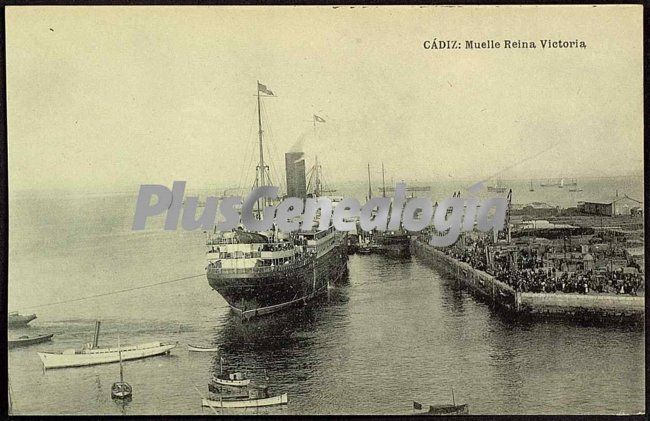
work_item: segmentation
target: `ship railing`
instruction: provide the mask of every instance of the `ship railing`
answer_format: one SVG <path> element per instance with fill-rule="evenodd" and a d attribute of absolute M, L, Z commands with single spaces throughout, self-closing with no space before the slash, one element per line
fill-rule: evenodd
<path fill-rule="evenodd" d="M 276 251 L 291 250 L 296 246 L 293 244 L 288 243 L 272 242 L 268 243 L 264 242 L 262 243 L 251 243 L 253 244 L 262 246 L 261 251 Z M 206 246 L 215 246 L 231 244 L 249 244 L 247 243 L 240 243 L 232 239 L 214 239 L 206 241 Z"/>
<path fill-rule="evenodd" d="M 272 273 L 284 271 L 302 266 L 309 260 L 306 257 L 287 264 L 282 264 L 271 266 L 258 266 L 246 268 L 227 268 L 211 266 L 208 266 L 207 271 L 208 274 L 245 274 Z"/>

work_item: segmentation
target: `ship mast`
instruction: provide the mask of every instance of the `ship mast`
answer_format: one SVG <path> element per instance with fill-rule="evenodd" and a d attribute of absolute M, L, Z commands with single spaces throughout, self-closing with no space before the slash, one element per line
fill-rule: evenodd
<path fill-rule="evenodd" d="M 315 168 L 314 166 L 315 174 L 315 182 L 314 195 L 319 198 L 322 194 L 321 187 L 320 172 L 320 168 L 318 162 L 318 158 L 319 157 L 315 156 Z"/>
<path fill-rule="evenodd" d="M 368 199 L 369 201 L 372 196 L 372 191 L 370 177 L 370 166 L 369 162 L 367 167 L 368 173 Z"/>
<path fill-rule="evenodd" d="M 259 152 L 259 163 L 257 167 L 256 182 L 256 187 L 261 187 L 266 185 L 265 172 L 267 167 L 264 160 L 263 143 L 263 132 L 261 118 L 261 103 L 260 90 L 264 89 L 266 93 L 266 87 L 260 84 L 259 79 L 257 82 L 257 92 L 258 124 Z M 267 199 L 265 198 L 257 201 L 257 206 L 258 214 L 261 218 L 262 209 L 267 203 Z"/>
<path fill-rule="evenodd" d="M 382 191 L 383 197 L 386 197 L 386 193 L 385 178 L 384 165 L 382 161 Z"/>
<path fill-rule="evenodd" d="M 122 358 L 120 342 L 120 337 L 118 333 L 118 351 L 120 367 L 120 382 L 122 383 L 124 382 L 123 377 L 123 373 Z"/>
<path fill-rule="evenodd" d="M 264 173 L 265 165 L 264 161 L 263 144 L 263 133 L 261 121 L 261 103 L 260 96 L 259 81 L 257 81 L 258 85 L 257 93 L 258 117 L 258 125 L 259 147 L 259 155 L 258 178 L 258 188 L 265 185 Z"/>

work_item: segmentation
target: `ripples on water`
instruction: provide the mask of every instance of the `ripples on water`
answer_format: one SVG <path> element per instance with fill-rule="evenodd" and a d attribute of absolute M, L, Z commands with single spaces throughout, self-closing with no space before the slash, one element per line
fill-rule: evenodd
<path fill-rule="evenodd" d="M 212 414 L 211 410 L 200 406 L 201 394 L 207 394 L 207 382 L 219 368 L 218 354 L 188 352 L 185 344 L 218 345 L 229 369 L 244 369 L 260 380 L 269 375 L 271 392 L 289 394 L 289 404 L 282 408 L 231 410 L 224 413 L 313 414 L 370 414 L 409 413 L 413 400 L 433 404 L 451 402 L 452 387 L 457 402 L 468 403 L 471 414 L 520 413 L 635 413 L 644 410 L 644 331 L 619 327 L 586 326 L 564 323 L 515 323 L 467 294 L 455 281 L 443 277 L 417 259 L 396 260 L 373 256 L 351 256 L 349 277 L 312 305 L 243 324 L 231 315 L 223 299 L 208 287 L 205 277 L 134 292 L 40 309 L 32 327 L 9 334 L 55 332 L 53 342 L 9 351 L 9 372 L 15 413 L 29 414 Z M 10 305 L 34 304 L 151 283 L 203 272 L 202 233 L 165 233 L 155 230 L 138 234 L 119 230 L 130 211 L 130 197 L 112 216 L 109 206 L 96 222 L 97 232 L 53 223 L 31 236 L 23 235 L 10 252 Z M 169 355 L 125 363 L 125 378 L 134 388 L 133 401 L 122 408 L 110 400 L 110 385 L 119 378 L 119 366 L 111 365 L 43 371 L 35 350 L 63 350 L 91 341 L 94 318 L 102 319 L 101 345 L 116 345 L 118 333 L 122 342 L 132 344 L 157 340 L 177 340 L 181 344 Z M 55 247 L 56 253 L 42 255 L 35 243 L 40 240 Z M 56 235 L 61 231 L 67 232 L 65 242 Z M 85 228 L 94 222 L 82 221 Z"/>

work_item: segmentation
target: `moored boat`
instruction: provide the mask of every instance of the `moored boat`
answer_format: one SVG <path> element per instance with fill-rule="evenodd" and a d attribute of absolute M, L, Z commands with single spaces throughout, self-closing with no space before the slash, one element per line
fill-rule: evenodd
<path fill-rule="evenodd" d="M 327 287 L 342 278 L 347 272 L 347 233 L 336 231 L 333 226 L 323 230 L 305 227 L 306 231 L 282 232 L 275 225 L 262 232 L 247 231 L 242 227 L 228 231 L 216 231 L 209 234 L 206 243 L 208 247 L 206 274 L 209 285 L 223 297 L 234 312 L 244 320 L 277 312 L 291 307 L 303 305 L 327 291 Z M 285 168 L 287 175 L 287 196 L 306 199 L 307 191 L 304 157 L 302 152 L 290 152 L 285 154 Z M 255 187 L 272 185 L 268 166 L 264 160 L 263 147 L 263 129 L 261 115 L 261 98 L 275 95 L 266 86 L 258 82 L 257 99 L 259 146 L 260 150 L 259 163 L 256 168 Z M 312 181 L 317 196 L 324 191 L 318 179 L 321 170 L 317 170 Z M 257 215 L 262 215 L 262 209 L 271 202 L 265 198 L 257 202 Z"/>
<path fill-rule="evenodd" d="M 215 384 L 226 386 L 241 387 L 245 387 L 249 385 L 251 381 L 250 379 L 246 378 L 245 374 L 240 372 L 235 372 L 233 373 L 227 373 L 219 375 L 214 376 L 212 380 Z"/>
<path fill-rule="evenodd" d="M 465 415 L 469 413 L 467 404 L 455 405 L 456 404 L 429 405 L 428 408 L 421 408 L 421 410 L 416 407 L 414 402 L 414 408 L 416 411 L 420 410 L 420 412 L 415 412 L 415 415 Z"/>
<path fill-rule="evenodd" d="M 220 349 L 217 347 L 204 347 L 188 344 L 187 347 L 188 347 L 188 351 L 193 352 L 216 352 Z"/>
<path fill-rule="evenodd" d="M 286 393 L 275 396 L 269 396 L 268 390 L 268 386 L 264 385 L 250 385 L 248 389 L 248 396 L 242 399 L 240 398 L 230 398 L 226 396 L 220 396 L 219 399 L 202 399 L 202 406 L 217 408 L 246 408 L 272 406 L 287 404 L 288 402 L 288 394 Z"/>
<path fill-rule="evenodd" d="M 126 346 L 114 348 L 98 348 L 98 342 L 100 323 L 98 320 L 95 327 L 95 335 L 92 343 L 84 346 L 81 350 L 69 349 L 58 352 L 39 352 L 37 353 L 42 362 L 45 369 L 56 368 L 77 367 L 119 362 L 120 358 L 125 361 L 150 357 L 165 354 L 169 354 L 170 350 L 177 346 L 178 342 L 153 342 L 136 345 Z"/>
<path fill-rule="evenodd" d="M 120 381 L 113 383 L 111 390 L 111 398 L 119 400 L 130 400 L 132 397 L 132 386 L 124 381 L 123 368 L 121 355 L 121 351 L 118 351 L 120 368 Z M 118 338 L 118 349 L 120 344 L 119 341 L 119 335 Z"/>
<path fill-rule="evenodd" d="M 45 335 L 34 336 L 32 337 L 25 335 L 19 337 L 14 339 L 8 339 L 8 348 L 13 348 L 27 346 L 31 345 L 45 342 L 50 341 L 54 334 L 43 334 Z"/>
<path fill-rule="evenodd" d="M 463 415 L 468 414 L 468 404 L 464 404 L 456 405 L 455 400 L 454 392 L 452 388 L 452 403 L 450 404 L 428 405 L 428 408 L 424 405 L 418 402 L 413 401 L 413 409 L 415 415 Z"/>
<path fill-rule="evenodd" d="M 79 350 L 71 349 L 58 352 L 37 352 L 45 369 L 56 368 L 77 367 L 119 362 L 121 352 L 123 361 L 133 360 L 167 354 L 176 347 L 178 343 L 152 342 L 136 345 L 126 346 L 119 348 L 104 348 L 90 349 L 86 348 Z"/>
<path fill-rule="evenodd" d="M 242 387 L 247 387 L 252 381 L 247 377 L 245 373 L 239 372 L 232 372 L 224 371 L 223 366 L 224 359 L 220 356 L 220 370 L 219 374 L 213 376 L 212 380 L 212 384 L 221 386 Z"/>
<path fill-rule="evenodd" d="M 375 232 L 372 238 L 372 246 L 377 252 L 388 256 L 401 258 L 406 257 L 410 257 L 410 237 L 407 231 L 402 229 L 392 232 Z"/>
<path fill-rule="evenodd" d="M 9 312 L 7 322 L 7 326 L 10 328 L 21 327 L 28 326 L 26 325 L 38 317 L 34 314 L 28 315 L 22 315 L 15 311 L 13 312 Z"/>
<path fill-rule="evenodd" d="M 365 254 L 363 255 L 371 254 L 372 251 L 370 247 L 368 246 L 362 246 L 358 248 L 357 253 L 360 254 Z"/>
<path fill-rule="evenodd" d="M 132 387 L 128 383 L 124 382 L 116 382 L 112 384 L 111 393 L 111 397 L 114 399 L 132 399 Z"/>

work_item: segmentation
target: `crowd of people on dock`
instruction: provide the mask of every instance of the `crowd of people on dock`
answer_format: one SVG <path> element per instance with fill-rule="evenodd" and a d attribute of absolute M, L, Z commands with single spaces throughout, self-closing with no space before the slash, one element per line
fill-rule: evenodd
<path fill-rule="evenodd" d="M 505 253 L 493 250 L 492 264 L 488 264 L 486 253 L 486 244 L 481 240 L 466 239 L 463 247 L 444 248 L 445 253 L 475 268 L 486 272 L 520 292 L 553 293 L 557 292 L 587 294 L 591 293 L 611 293 L 637 295 L 639 290 L 644 287 L 644 279 L 639 273 L 624 273 L 623 269 L 602 273 L 597 273 L 593 270 L 582 270 L 570 272 L 557 270 L 552 267 L 545 267 L 541 258 L 535 254 L 529 253 L 525 250 L 520 251 L 519 267 L 515 268 L 512 262 Z"/>

